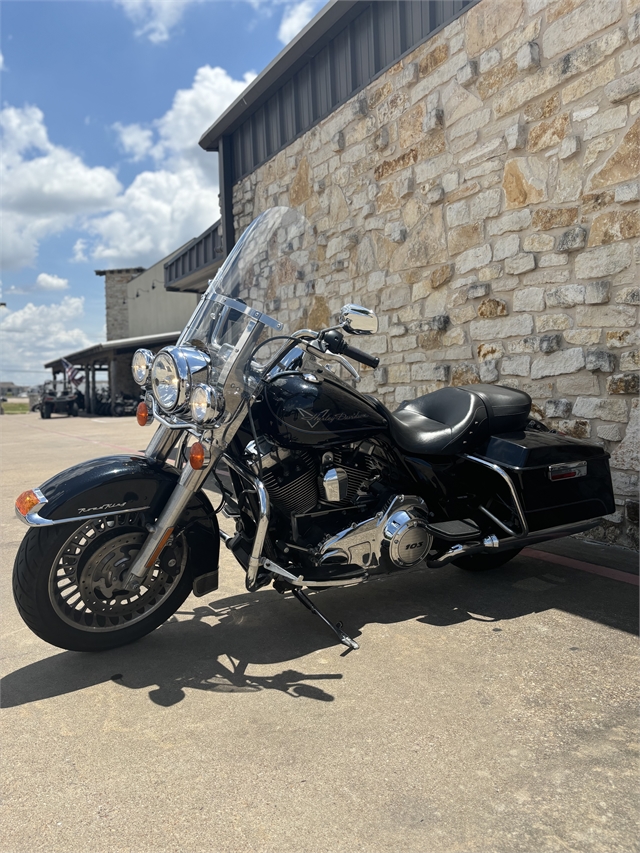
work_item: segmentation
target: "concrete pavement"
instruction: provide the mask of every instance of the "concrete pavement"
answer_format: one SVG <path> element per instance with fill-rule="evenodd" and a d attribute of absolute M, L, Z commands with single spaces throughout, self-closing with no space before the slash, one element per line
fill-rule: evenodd
<path fill-rule="evenodd" d="M 177 616 L 144 640 L 123 649 L 92 656 L 66 652 L 43 643 L 23 625 L 13 605 L 9 581 L 15 552 L 26 529 L 13 515 L 12 502 L 18 493 L 81 459 L 144 448 L 153 428 L 140 429 L 133 419 L 69 419 L 19 415 L 0 418 L 3 475 L 1 500 L 2 772 L 5 794 L 0 826 L 0 849 L 9 853 L 141 853 L 167 851 L 309 851 L 415 851 L 419 853 L 446 851 L 566 851 L 614 853 L 638 850 L 637 667 L 637 586 L 533 556 L 520 556 L 498 571 L 477 576 L 452 568 L 398 575 L 348 590 L 317 593 L 316 602 L 360 642 L 361 650 L 347 655 L 326 629 L 294 600 L 269 590 L 246 594 L 241 571 L 227 551 L 223 555 L 220 590 L 201 599 L 189 598 Z M 633 558 L 621 551 L 614 564 Z"/>

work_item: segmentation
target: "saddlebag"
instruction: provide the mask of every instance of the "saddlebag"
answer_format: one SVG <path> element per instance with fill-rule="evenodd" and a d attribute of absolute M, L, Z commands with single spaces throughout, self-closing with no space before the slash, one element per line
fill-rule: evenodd
<path fill-rule="evenodd" d="M 473 454 L 500 466 L 512 479 L 521 502 L 530 531 L 536 531 L 595 518 L 613 513 L 615 506 L 607 453 L 602 447 L 554 433 L 528 430 L 491 436 L 479 453 Z"/>

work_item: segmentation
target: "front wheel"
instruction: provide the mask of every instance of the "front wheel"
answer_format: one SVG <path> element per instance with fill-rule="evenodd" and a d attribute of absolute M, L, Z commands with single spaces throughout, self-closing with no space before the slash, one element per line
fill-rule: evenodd
<path fill-rule="evenodd" d="M 81 524 L 74 523 L 30 529 L 21 544 L 14 564 L 13 585 L 14 598 L 21 616 L 31 630 L 48 643 L 68 650 L 92 652 L 110 649 L 132 642 L 152 631 L 168 619 L 188 597 L 192 588 L 191 573 L 188 569 L 188 546 L 183 534 L 178 534 L 165 548 L 138 593 L 133 594 L 118 586 L 148 535 L 142 514 L 134 513 L 88 520 Z"/>
<path fill-rule="evenodd" d="M 523 548 L 516 548 L 510 550 L 500 551 L 493 553 L 479 553 L 461 557 L 452 562 L 459 568 L 469 571 L 486 571 L 498 568 L 504 565 L 516 556 Z"/>

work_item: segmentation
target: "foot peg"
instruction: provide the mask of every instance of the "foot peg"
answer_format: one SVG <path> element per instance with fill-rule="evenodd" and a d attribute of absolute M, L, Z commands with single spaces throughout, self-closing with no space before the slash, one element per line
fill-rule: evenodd
<path fill-rule="evenodd" d="M 300 602 L 304 606 L 323 621 L 336 635 L 342 644 L 346 646 L 349 650 L 358 650 L 359 646 L 357 642 L 350 637 L 342 630 L 343 626 L 342 621 L 334 625 L 312 602 L 305 593 L 298 589 L 292 589 L 292 593 Z"/>

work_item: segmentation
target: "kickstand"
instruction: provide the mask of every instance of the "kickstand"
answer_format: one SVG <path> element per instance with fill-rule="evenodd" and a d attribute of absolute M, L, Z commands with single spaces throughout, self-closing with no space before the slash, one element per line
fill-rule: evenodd
<path fill-rule="evenodd" d="M 293 589 L 292 593 L 303 605 L 315 615 L 319 617 L 336 635 L 342 644 L 346 646 L 349 650 L 358 650 L 359 646 L 357 642 L 347 635 L 342 629 L 344 623 L 340 622 L 334 625 L 312 602 L 305 593 L 298 589 Z"/>

